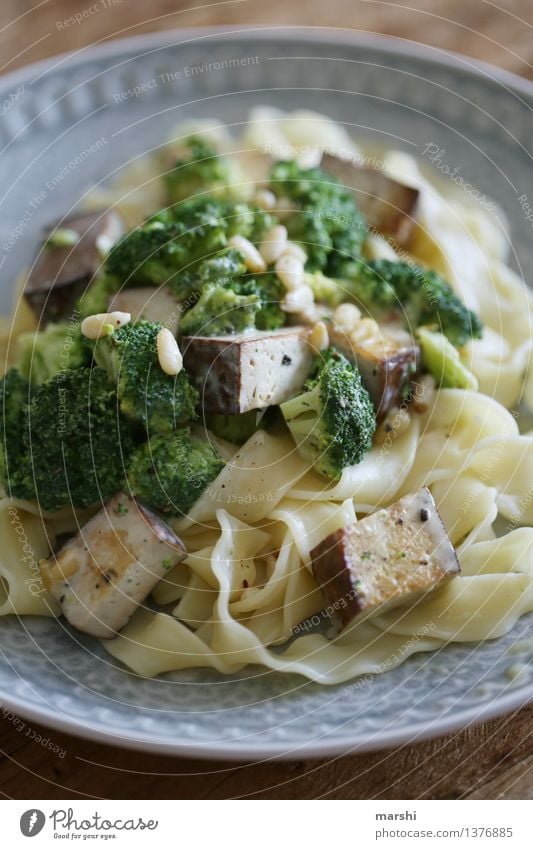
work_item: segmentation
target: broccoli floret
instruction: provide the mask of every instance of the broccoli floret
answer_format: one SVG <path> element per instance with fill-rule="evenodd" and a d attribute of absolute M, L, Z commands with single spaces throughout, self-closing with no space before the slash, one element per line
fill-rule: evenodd
<path fill-rule="evenodd" d="M 258 430 L 272 430 L 281 422 L 282 417 L 278 406 L 270 406 L 263 410 L 252 410 L 241 414 L 231 415 L 204 413 L 203 422 L 206 428 L 216 436 L 228 442 L 239 445 L 244 443 Z"/>
<path fill-rule="evenodd" d="M 435 379 L 437 386 L 477 391 L 479 387 L 477 379 L 461 361 L 457 350 L 443 334 L 430 331 L 426 328 L 422 327 L 417 330 L 417 338 L 419 342 L 424 366 Z"/>
<path fill-rule="evenodd" d="M 36 389 L 32 396 L 28 409 L 28 425 L 24 435 L 32 466 L 36 497 L 43 508 L 53 511 L 70 504 L 76 507 L 83 507 L 108 499 L 122 487 L 125 476 L 125 471 L 133 446 L 129 429 L 120 416 L 115 388 L 110 383 L 104 371 L 98 368 L 83 368 L 59 373 Z"/>
<path fill-rule="evenodd" d="M 357 300 L 370 310 L 382 313 L 402 312 L 409 329 L 413 331 L 419 325 L 433 325 L 445 335 L 458 348 L 472 338 L 480 338 L 482 334 L 482 325 L 478 316 L 467 308 L 453 291 L 450 285 L 435 271 L 427 271 L 417 265 L 389 260 L 376 260 L 366 264 L 362 262 L 352 263 L 347 275 L 346 286 Z"/>
<path fill-rule="evenodd" d="M 34 385 L 39 385 L 59 372 L 68 369 L 76 369 L 89 364 L 91 357 L 89 349 L 81 333 L 79 323 L 65 323 L 50 324 L 42 331 L 36 333 L 30 332 L 21 334 L 17 339 L 17 344 L 19 353 L 18 366 L 22 375 Z"/>
<path fill-rule="evenodd" d="M 254 291 L 258 294 L 261 304 L 260 308 L 256 315 L 255 324 L 258 330 L 275 330 L 284 326 L 288 317 L 281 308 L 280 304 L 285 294 L 284 286 L 276 275 L 272 273 L 268 273 L 262 275 L 254 280 Z"/>
<path fill-rule="evenodd" d="M 306 272 L 304 276 L 305 283 L 312 289 L 315 302 L 324 304 L 329 307 L 335 307 L 350 297 L 345 287 L 338 281 L 325 276 L 322 272 L 317 271 L 312 273 Z"/>
<path fill-rule="evenodd" d="M 247 276 L 238 251 L 232 249 L 227 252 L 228 256 L 206 261 L 203 265 L 207 267 L 199 273 L 201 277 L 212 282 L 204 282 L 200 296 L 182 318 L 180 324 L 180 333 L 184 335 L 233 335 L 249 329 L 274 330 L 283 326 L 287 318 L 280 305 L 284 292 L 282 284 L 274 274 L 268 273 L 258 278 Z M 233 262 L 233 255 L 238 258 Z"/>
<path fill-rule="evenodd" d="M 212 480 L 217 476 L 224 466 L 223 461 L 211 444 L 192 434 L 189 428 L 181 428 L 170 434 L 158 434 L 153 436 L 150 441 L 137 448 L 131 460 L 128 479 L 132 493 L 157 510 L 175 515 L 185 514 Z"/>
<path fill-rule="evenodd" d="M 212 146 L 197 136 L 191 136 L 184 143 L 188 150 L 189 155 L 184 158 L 177 159 L 173 170 L 165 175 L 164 180 L 168 198 L 172 204 L 190 198 L 196 194 L 208 192 L 214 195 L 227 193 L 229 187 L 232 181 L 232 169 L 230 160 L 218 154 Z"/>
<path fill-rule="evenodd" d="M 107 336 L 102 337 L 95 343 L 94 354 L 96 363 L 103 368 L 116 386 L 121 411 L 127 418 L 151 431 L 165 432 L 196 417 L 195 407 L 198 400 L 198 394 L 189 381 L 183 368 L 177 376 L 168 375 L 161 368 L 158 358 L 156 340 L 161 327 L 159 323 L 141 321 L 127 324 Z"/>
<path fill-rule="evenodd" d="M 355 203 L 352 192 L 344 187 L 337 179 L 319 168 L 304 169 L 295 161 L 280 161 L 275 164 L 270 175 L 270 185 L 275 194 L 289 198 L 298 207 L 287 220 L 287 227 L 291 238 L 302 243 L 308 256 L 307 270 L 321 270 L 330 277 L 343 277 L 346 265 L 352 259 L 360 256 L 367 233 L 366 221 Z"/>
<path fill-rule="evenodd" d="M 169 285 L 180 300 L 187 300 L 194 289 L 198 289 L 197 277 L 201 261 L 212 256 L 225 247 L 231 235 L 240 234 L 255 241 L 259 239 L 264 229 L 270 225 L 271 220 L 267 214 L 243 204 L 235 204 L 207 198 L 198 198 L 181 204 L 173 209 L 166 209 L 152 216 L 146 223 L 129 233 L 112 248 L 106 259 L 105 274 L 111 281 L 111 291 L 118 289 L 122 283 L 135 284 Z"/>
<path fill-rule="evenodd" d="M 178 273 L 200 259 L 225 246 L 227 225 L 220 217 L 220 205 L 215 201 L 202 198 L 180 205 L 177 212 L 165 210 L 153 216 L 144 224 L 129 233 L 113 246 L 106 259 L 105 272 L 120 281 L 130 284 L 171 284 Z"/>
<path fill-rule="evenodd" d="M 180 334 L 187 336 L 202 336 L 233 335 L 255 327 L 255 319 L 261 305 L 261 299 L 257 293 L 239 294 L 229 286 L 209 284 L 204 288 L 200 297 L 196 303 L 182 318 L 180 322 Z"/>
<path fill-rule="evenodd" d="M 256 431 L 262 419 L 258 414 L 258 410 L 251 410 L 245 413 L 235 415 L 213 414 L 205 414 L 205 424 L 207 428 L 220 438 L 235 444 L 242 444 L 248 440 Z"/>
<path fill-rule="evenodd" d="M 35 491 L 29 457 L 24 438 L 24 433 L 26 425 L 26 409 L 29 399 L 30 387 L 28 381 L 15 369 L 10 369 L 3 377 L 0 384 L 0 417 L 2 429 L 2 439 L 0 445 L 0 481 L 10 496 L 26 499 L 35 498 Z"/>
<path fill-rule="evenodd" d="M 303 393 L 281 405 L 281 411 L 302 456 L 311 461 L 317 472 L 330 479 L 337 480 L 345 467 L 359 463 L 371 446 L 376 424 L 375 413 L 369 396 L 362 384 L 359 372 L 345 357 L 333 348 L 329 348 L 317 359 L 310 378 L 305 384 Z"/>

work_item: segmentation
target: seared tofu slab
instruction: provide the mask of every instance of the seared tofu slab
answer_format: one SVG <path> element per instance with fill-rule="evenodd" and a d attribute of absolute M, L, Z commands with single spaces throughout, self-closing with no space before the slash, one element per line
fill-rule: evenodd
<path fill-rule="evenodd" d="M 358 616 L 415 600 L 419 596 L 432 590 L 459 574 L 460 566 L 429 489 L 425 487 L 402 498 L 398 502 L 328 536 L 311 553 L 314 575 L 323 592 L 328 603 L 337 613 L 341 626 L 346 627 Z"/>
<path fill-rule="evenodd" d="M 167 287 L 163 286 L 159 288 L 151 287 L 144 287 L 126 288 L 115 294 L 111 299 L 108 306 L 109 313 L 115 311 L 129 313 L 133 322 L 143 320 L 151 322 L 159 322 L 176 336 L 181 310 L 178 300 Z"/>
<path fill-rule="evenodd" d="M 300 390 L 310 371 L 314 351 L 309 342 L 309 328 L 293 327 L 270 332 L 257 332 L 230 337 L 184 337 L 181 342 L 185 368 L 195 381 L 205 412 L 233 415 L 282 403 Z"/>
<path fill-rule="evenodd" d="M 360 165 L 352 161 L 339 158 L 326 153 L 322 159 L 321 166 L 325 171 L 336 177 L 348 188 L 353 190 L 358 207 L 366 218 L 370 226 L 382 233 L 391 236 L 400 246 L 409 246 L 414 228 L 416 212 L 419 194 L 418 190 L 400 183 L 376 168 Z"/>
<path fill-rule="evenodd" d="M 118 493 L 54 556 L 40 564 L 44 585 L 58 601 L 65 617 L 78 630 L 100 638 L 113 638 L 121 629 L 163 576 L 187 555 L 183 544 L 168 525 L 149 509 L 124 493 Z"/>
<path fill-rule="evenodd" d="M 420 349 L 406 332 L 397 333 L 388 332 L 386 326 L 381 325 L 379 336 L 374 339 L 357 341 L 356 332 L 349 335 L 333 326 L 329 331 L 330 343 L 340 351 L 348 360 L 356 365 L 360 372 L 363 383 L 368 392 L 373 403 L 378 421 L 382 420 L 392 409 L 400 407 L 407 396 L 412 382 L 420 367 Z"/>
<path fill-rule="evenodd" d="M 79 298 L 102 263 L 102 254 L 98 248 L 99 243 L 108 246 L 112 245 L 120 238 L 124 231 L 123 223 L 119 215 L 113 210 L 74 214 L 60 223 L 45 229 L 40 247 L 26 283 L 24 295 L 29 305 L 38 319 L 44 323 L 57 320 L 70 314 Z M 69 230 L 74 238 L 76 234 L 80 237 L 75 243 L 62 246 L 54 245 L 54 232 Z"/>

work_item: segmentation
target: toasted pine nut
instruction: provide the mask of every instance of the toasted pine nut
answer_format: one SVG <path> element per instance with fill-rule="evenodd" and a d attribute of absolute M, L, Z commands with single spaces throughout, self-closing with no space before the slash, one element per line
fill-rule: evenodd
<path fill-rule="evenodd" d="M 245 264 L 247 269 L 252 272 L 262 272 L 266 270 L 266 265 L 257 248 L 247 239 L 240 235 L 235 235 L 229 240 L 228 245 L 237 249 L 241 252 Z"/>
<path fill-rule="evenodd" d="M 278 277 L 286 289 L 289 291 L 299 288 L 304 284 L 304 268 L 302 263 L 294 257 L 289 255 L 284 255 L 279 258 L 275 264 L 275 270 Z"/>
<path fill-rule="evenodd" d="M 328 330 L 324 322 L 320 321 L 314 326 L 309 338 L 309 343 L 315 350 L 320 351 L 327 349 L 329 345 L 329 337 Z"/>
<path fill-rule="evenodd" d="M 254 200 L 259 208 L 264 210 L 269 211 L 275 208 L 276 204 L 276 197 L 273 192 L 267 189 L 261 189 L 256 192 Z"/>
<path fill-rule="evenodd" d="M 267 232 L 259 247 L 259 250 L 263 259 L 267 265 L 274 263 L 284 252 L 287 241 L 287 230 L 285 226 L 281 225 L 276 225 Z"/>
<path fill-rule="evenodd" d="M 382 339 L 382 334 L 378 324 L 373 318 L 365 317 L 359 320 L 350 332 L 350 338 L 354 343 L 359 344 L 366 342 L 374 341 L 378 339 Z"/>
<path fill-rule="evenodd" d="M 291 200 L 291 199 L 285 196 L 281 196 L 276 199 L 276 205 L 275 209 L 276 215 L 279 220 L 284 220 L 292 214 L 296 208 L 295 204 Z"/>
<path fill-rule="evenodd" d="M 355 304 L 345 303 L 341 303 L 335 310 L 333 314 L 333 321 L 339 328 L 345 331 L 349 331 L 353 329 L 361 319 L 361 312 Z"/>
<path fill-rule="evenodd" d="M 175 337 L 168 328 L 163 328 L 158 333 L 156 342 L 158 358 L 161 368 L 166 374 L 174 376 L 181 372 L 183 365 L 183 359 Z"/>
<path fill-rule="evenodd" d="M 312 289 L 306 285 L 302 285 L 286 293 L 280 305 L 282 310 L 288 313 L 296 313 L 310 306 L 314 303 L 314 297 Z"/>
<path fill-rule="evenodd" d="M 295 242 L 287 241 L 284 247 L 282 256 L 289 255 L 294 257 L 299 260 L 305 265 L 308 257 L 306 253 L 302 247 Z"/>
<path fill-rule="evenodd" d="M 116 329 L 130 322 L 132 314 L 124 312 L 114 311 L 114 312 L 91 315 L 85 318 L 81 324 L 81 332 L 87 339 L 96 340 L 102 336 L 109 335 Z"/>

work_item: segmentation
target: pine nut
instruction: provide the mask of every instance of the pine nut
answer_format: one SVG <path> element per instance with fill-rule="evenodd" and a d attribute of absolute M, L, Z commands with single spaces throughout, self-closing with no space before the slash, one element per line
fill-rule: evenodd
<path fill-rule="evenodd" d="M 306 285 L 302 285 L 286 293 L 280 305 L 282 310 L 288 313 L 296 313 L 310 306 L 314 303 L 314 297 L 312 289 Z"/>
<path fill-rule="evenodd" d="M 285 226 L 281 225 L 277 225 L 267 232 L 259 247 L 260 254 L 267 265 L 274 263 L 284 252 L 287 241 L 287 230 Z"/>
<path fill-rule="evenodd" d="M 256 247 L 249 240 L 244 237 L 239 235 L 235 235 L 229 240 L 228 245 L 240 251 L 247 269 L 252 272 L 262 272 L 266 270 L 266 265 L 262 257 Z"/>
<path fill-rule="evenodd" d="M 183 365 L 183 359 L 175 337 L 168 328 L 164 328 L 159 331 L 156 342 L 158 358 L 161 368 L 166 374 L 174 376 L 181 372 Z"/>
<path fill-rule="evenodd" d="M 130 313 L 116 311 L 114 312 L 97 314 L 86 317 L 81 324 L 81 332 L 87 339 L 96 340 L 102 336 L 110 335 L 116 329 L 130 322 L 131 318 Z"/>
<path fill-rule="evenodd" d="M 315 325 L 310 335 L 309 340 L 310 345 L 317 351 L 323 351 L 329 347 L 329 337 L 328 330 L 324 322 L 320 321 Z"/>
<path fill-rule="evenodd" d="M 375 341 L 383 338 L 378 324 L 373 318 L 365 317 L 360 319 L 355 326 L 351 329 L 350 338 L 354 343 L 359 344 L 366 342 Z"/>
<path fill-rule="evenodd" d="M 292 256 L 288 255 L 283 255 L 277 261 L 275 265 L 275 270 L 279 279 L 287 290 L 290 291 L 304 286 L 304 266 L 299 260 Z"/>
<path fill-rule="evenodd" d="M 306 253 L 302 247 L 295 242 L 287 241 L 284 247 L 282 255 L 284 256 L 287 255 L 292 256 L 301 261 L 305 265 L 308 257 Z"/>
<path fill-rule="evenodd" d="M 267 189 L 261 189 L 256 192 L 255 197 L 255 202 L 260 209 L 267 211 L 273 210 L 276 205 L 276 197 L 273 192 Z"/>
<path fill-rule="evenodd" d="M 341 303 L 335 310 L 333 314 L 333 322 L 343 330 L 348 331 L 352 330 L 361 319 L 361 312 L 354 304 L 346 303 Z"/>

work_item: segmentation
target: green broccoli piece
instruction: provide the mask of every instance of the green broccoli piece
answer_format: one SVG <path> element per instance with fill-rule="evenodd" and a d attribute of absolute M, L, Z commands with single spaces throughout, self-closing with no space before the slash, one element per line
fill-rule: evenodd
<path fill-rule="evenodd" d="M 477 379 L 460 360 L 459 352 L 444 335 L 438 332 L 432 332 L 424 327 L 419 327 L 417 333 L 417 337 L 421 350 L 423 363 L 425 367 L 434 378 L 438 386 L 477 391 L 479 387 Z"/>
<path fill-rule="evenodd" d="M 284 326 L 287 320 L 287 316 L 281 308 L 280 304 L 285 294 L 284 286 L 276 275 L 272 273 L 267 273 L 262 275 L 254 280 L 254 290 L 260 298 L 261 305 L 259 310 L 256 315 L 255 324 L 258 330 L 275 330 Z"/>
<path fill-rule="evenodd" d="M 161 327 L 159 323 L 141 321 L 127 324 L 107 336 L 102 336 L 94 345 L 94 356 L 96 363 L 106 371 L 111 381 L 116 384 L 120 410 L 130 420 L 145 427 L 147 431 L 166 432 L 196 417 L 195 409 L 198 399 L 198 394 L 189 381 L 183 368 L 177 376 L 170 376 L 161 369 L 158 358 L 156 340 Z"/>
<path fill-rule="evenodd" d="M 205 426 L 216 436 L 229 442 L 240 445 L 247 441 L 256 431 L 262 421 L 262 417 L 258 415 L 258 410 L 251 410 L 245 413 L 235 415 L 213 414 L 205 414 Z"/>
<path fill-rule="evenodd" d="M 182 318 L 180 322 L 180 333 L 185 336 L 204 336 L 233 335 L 255 327 L 255 320 L 261 306 L 261 299 L 257 293 L 239 294 L 229 286 L 209 284 L 204 287 L 201 295 L 196 303 Z"/>
<path fill-rule="evenodd" d="M 228 239 L 236 233 L 257 241 L 272 220 L 267 214 L 243 204 L 230 203 L 201 197 L 181 204 L 176 208 L 163 210 L 151 217 L 147 222 L 128 234 L 113 247 L 106 258 L 105 271 L 111 292 L 116 291 L 125 281 L 130 285 L 169 285 L 180 300 L 187 300 L 199 284 L 197 278 L 199 263 L 226 247 Z"/>
<path fill-rule="evenodd" d="M 185 335 L 233 335 L 249 329 L 272 330 L 282 327 L 286 321 L 286 316 L 280 306 L 284 291 L 283 286 L 275 274 L 267 273 L 258 278 L 247 276 L 239 251 L 232 248 L 223 255 L 203 263 L 199 273 L 200 278 L 204 280 L 200 295 L 194 304 L 183 316 L 180 323 L 180 334 Z"/>
<path fill-rule="evenodd" d="M 304 281 L 313 291 L 315 302 L 325 304 L 326 306 L 334 308 L 344 301 L 346 301 L 350 296 L 343 284 L 334 279 L 327 277 L 320 271 L 311 272 L 304 273 Z"/>
<path fill-rule="evenodd" d="M 231 163 L 229 159 L 218 154 L 212 146 L 197 136 L 191 136 L 184 143 L 188 150 L 189 155 L 185 158 L 177 159 L 173 169 L 163 177 L 169 201 L 174 204 L 201 193 L 208 193 L 212 195 L 227 194 L 233 177 Z"/>
<path fill-rule="evenodd" d="M 428 271 L 416 265 L 388 260 L 378 260 L 367 263 L 353 262 L 348 272 L 346 286 L 351 292 L 354 298 L 369 310 L 385 314 L 401 312 L 410 331 L 421 325 L 432 325 L 445 334 L 453 345 L 460 347 L 472 338 L 480 338 L 482 334 L 482 324 L 478 316 L 467 308 L 453 291 L 450 285 L 435 271 Z"/>
<path fill-rule="evenodd" d="M 35 490 L 29 456 L 24 439 L 24 432 L 26 425 L 26 410 L 29 399 L 30 386 L 27 380 L 15 369 L 10 369 L 3 377 L 0 384 L 0 411 L 2 430 L 2 440 L 0 444 L 0 480 L 9 496 L 27 499 L 35 498 Z"/>
<path fill-rule="evenodd" d="M 228 226 L 220 217 L 220 204 L 205 198 L 200 198 L 180 205 L 176 213 L 170 210 L 164 210 L 154 215 L 145 223 L 126 235 L 110 250 L 105 262 L 105 273 L 122 283 L 145 285 L 149 284 L 156 285 L 166 284 L 171 285 L 180 271 L 225 246 Z"/>
<path fill-rule="evenodd" d="M 359 372 L 345 357 L 333 348 L 329 348 L 317 359 L 310 377 L 304 386 L 304 393 L 281 404 L 281 411 L 302 456 L 311 461 L 317 472 L 330 479 L 337 480 L 345 467 L 359 463 L 371 446 L 376 426 L 376 419 L 372 403 L 366 390 L 363 386 Z"/>
<path fill-rule="evenodd" d="M 23 431 L 35 483 L 35 494 L 41 506 L 49 510 L 57 510 L 66 505 L 83 507 L 106 500 L 122 488 L 125 477 L 125 471 L 133 446 L 129 429 L 120 416 L 115 388 L 110 384 L 105 372 L 98 368 L 83 368 L 61 372 L 35 389 L 27 410 L 27 428 Z"/>
<path fill-rule="evenodd" d="M 30 381 L 34 385 L 39 385 L 62 370 L 79 368 L 90 363 L 91 355 L 81 333 L 79 323 L 64 323 L 50 324 L 42 331 L 22 333 L 17 339 L 17 343 L 19 354 L 18 367 L 23 377 Z"/>
<path fill-rule="evenodd" d="M 295 161 L 278 161 L 273 167 L 270 177 L 270 186 L 275 195 L 287 197 L 298 206 L 286 222 L 290 238 L 302 243 L 308 256 L 307 268 L 312 271 L 321 270 L 330 277 L 345 277 L 345 267 L 353 258 L 360 257 L 367 232 L 367 224 L 356 204 L 352 192 L 344 187 L 337 179 L 319 168 L 304 169 Z"/>
<path fill-rule="evenodd" d="M 189 428 L 181 428 L 170 434 L 158 434 L 136 449 L 130 463 L 128 480 L 132 493 L 144 501 L 154 509 L 174 515 L 181 515 L 186 513 L 206 488 L 217 476 L 224 466 L 224 462 L 211 444 L 192 434 Z"/>

